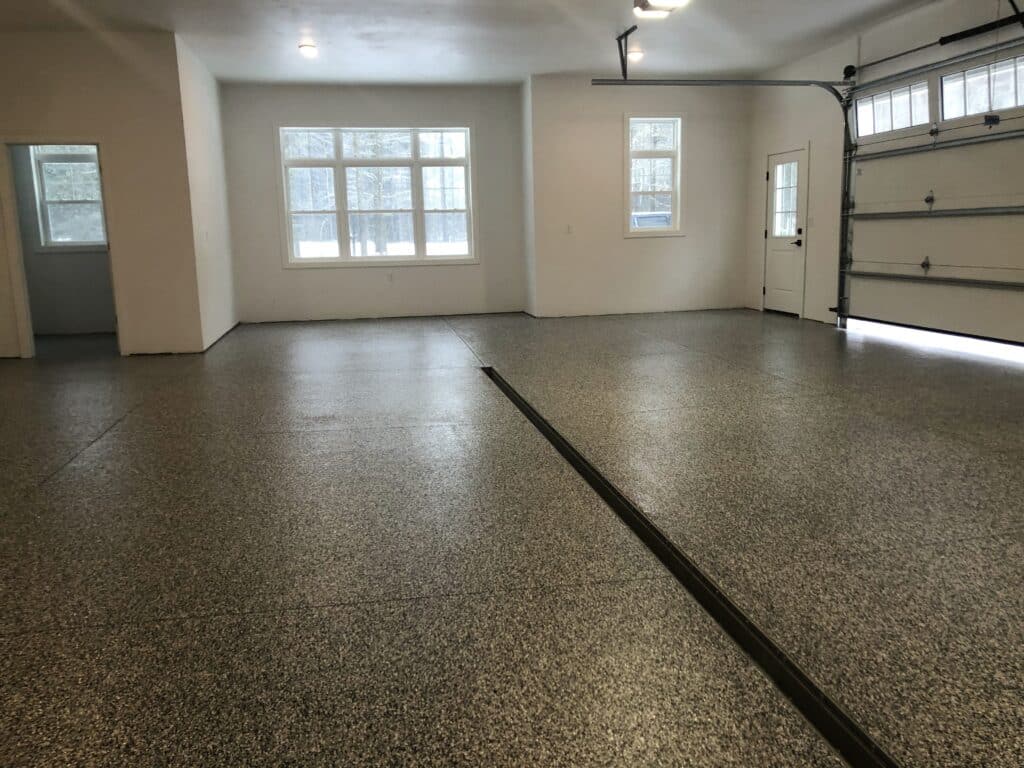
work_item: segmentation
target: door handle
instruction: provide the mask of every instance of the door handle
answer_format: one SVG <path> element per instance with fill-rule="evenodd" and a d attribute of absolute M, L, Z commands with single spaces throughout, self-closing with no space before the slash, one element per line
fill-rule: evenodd
<path fill-rule="evenodd" d="M 799 240 L 794 241 L 789 244 L 794 245 L 799 247 L 803 245 L 803 243 L 802 239 L 797 239 Z"/>

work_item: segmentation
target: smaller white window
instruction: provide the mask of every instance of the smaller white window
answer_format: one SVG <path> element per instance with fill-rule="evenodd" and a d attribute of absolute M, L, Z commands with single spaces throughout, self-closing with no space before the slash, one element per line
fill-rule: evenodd
<path fill-rule="evenodd" d="M 993 111 L 1024 107 L 1024 57 L 1018 57 L 942 77 L 943 120 L 951 120 Z"/>
<path fill-rule="evenodd" d="M 632 234 L 677 234 L 680 229 L 681 118 L 629 118 L 628 126 L 628 232 Z"/>
<path fill-rule="evenodd" d="M 106 238 L 97 147 L 88 145 L 39 145 L 31 147 L 41 240 L 43 246 L 58 247 L 106 244 Z"/>
<path fill-rule="evenodd" d="M 927 81 L 911 85 L 857 100 L 856 107 L 857 132 L 859 137 L 865 137 L 929 123 L 929 93 Z"/>

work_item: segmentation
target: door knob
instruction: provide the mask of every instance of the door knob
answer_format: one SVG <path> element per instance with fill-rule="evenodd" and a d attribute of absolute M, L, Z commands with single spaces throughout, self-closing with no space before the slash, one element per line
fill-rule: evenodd
<path fill-rule="evenodd" d="M 791 245 L 794 245 L 799 247 L 803 245 L 803 243 L 802 239 L 798 239 L 798 240 L 791 242 Z"/>

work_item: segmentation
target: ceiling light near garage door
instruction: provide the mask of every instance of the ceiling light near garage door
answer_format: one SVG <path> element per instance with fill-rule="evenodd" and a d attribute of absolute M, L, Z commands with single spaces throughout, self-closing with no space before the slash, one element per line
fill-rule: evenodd
<path fill-rule="evenodd" d="M 315 59 L 318 55 L 318 49 L 315 42 L 309 40 L 301 41 L 298 46 L 300 54 L 307 59 Z"/>
<path fill-rule="evenodd" d="M 662 19 L 667 18 L 672 11 L 684 7 L 689 4 L 690 0 L 634 0 L 634 13 L 638 18 L 645 19 Z"/>
<path fill-rule="evenodd" d="M 643 60 L 645 53 L 641 50 L 632 50 L 627 53 L 628 60 L 632 63 L 637 63 Z"/>

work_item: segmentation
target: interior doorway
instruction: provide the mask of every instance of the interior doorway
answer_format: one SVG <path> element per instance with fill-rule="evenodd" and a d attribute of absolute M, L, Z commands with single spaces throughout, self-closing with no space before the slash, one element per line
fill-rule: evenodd
<path fill-rule="evenodd" d="M 768 182 L 764 279 L 764 309 L 802 316 L 804 309 L 804 294 L 806 254 L 807 149 L 768 156 Z"/>
<path fill-rule="evenodd" d="M 11 144 L 7 146 L 16 212 L 18 237 L 34 352 L 36 357 L 107 356 L 118 355 L 117 322 L 103 197 L 99 147 L 94 144 Z"/>

